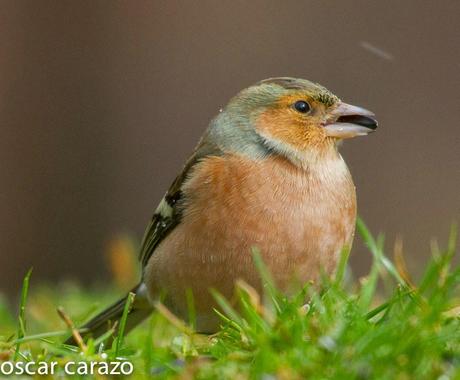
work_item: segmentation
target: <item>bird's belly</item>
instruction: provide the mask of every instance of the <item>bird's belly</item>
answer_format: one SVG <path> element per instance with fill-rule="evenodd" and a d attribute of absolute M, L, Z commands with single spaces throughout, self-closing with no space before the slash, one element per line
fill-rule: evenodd
<path fill-rule="evenodd" d="M 290 172 L 269 175 L 270 181 L 266 181 L 267 171 L 260 172 L 261 177 L 257 180 L 257 171 L 251 169 L 251 176 L 235 182 L 236 172 L 231 176 L 224 176 L 214 184 L 206 181 L 198 182 L 190 191 L 208 196 L 191 196 L 189 207 L 181 222 L 156 249 L 145 270 L 145 278 L 151 297 L 156 297 L 164 291 L 166 304 L 182 317 L 186 319 L 188 312 L 186 292 L 192 290 L 197 316 L 198 328 L 205 331 L 215 331 L 218 321 L 213 310 L 215 303 L 208 289 L 214 288 L 230 300 L 236 279 L 242 279 L 260 291 L 259 275 L 253 263 L 252 250 L 257 249 L 277 284 L 282 290 L 298 289 L 299 285 L 311 280 L 317 280 L 321 269 L 330 273 L 334 270 L 340 250 L 346 245 L 351 243 L 355 219 L 355 207 L 354 188 L 347 196 L 343 197 L 343 188 L 339 191 L 315 182 L 319 188 L 312 191 L 305 186 L 312 186 L 307 178 L 289 178 Z M 206 189 L 198 190 L 199 186 L 206 186 Z"/>

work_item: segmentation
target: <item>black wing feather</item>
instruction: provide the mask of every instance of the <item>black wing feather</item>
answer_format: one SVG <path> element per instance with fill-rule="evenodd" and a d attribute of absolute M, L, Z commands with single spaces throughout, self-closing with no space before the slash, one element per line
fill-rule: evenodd
<path fill-rule="evenodd" d="M 182 212 L 184 201 L 183 196 L 182 187 L 193 167 L 199 162 L 205 158 L 211 156 L 217 156 L 222 155 L 222 151 L 216 147 L 201 143 L 195 152 L 186 164 L 182 172 L 174 181 L 165 195 L 147 227 L 141 246 L 140 255 L 139 259 L 143 268 L 145 267 L 156 248 L 167 235 L 180 223 L 182 216 Z"/>

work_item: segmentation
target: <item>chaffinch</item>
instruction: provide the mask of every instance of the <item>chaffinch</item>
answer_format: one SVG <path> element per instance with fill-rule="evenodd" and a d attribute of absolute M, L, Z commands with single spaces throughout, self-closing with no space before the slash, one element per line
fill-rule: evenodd
<path fill-rule="evenodd" d="M 160 296 L 167 307 L 184 319 L 188 317 L 187 292 L 192 291 L 196 312 L 196 328 L 202 332 L 215 332 L 219 325 L 219 318 L 213 310 L 216 306 L 209 289 L 215 289 L 228 298 L 232 296 L 236 279 L 242 279 L 260 291 L 261 283 L 252 259 L 251 249 L 256 246 L 279 288 L 287 291 L 290 287 L 318 279 L 321 272 L 332 273 L 335 269 L 341 249 L 352 244 L 356 215 L 356 201 L 355 188 L 349 171 L 337 148 L 337 143 L 343 139 L 366 135 L 378 128 L 372 112 L 344 103 L 324 87 L 306 80 L 281 77 L 264 80 L 239 92 L 211 122 L 190 158 L 161 201 L 146 230 L 140 252 L 143 273 L 140 283 L 132 291 L 137 294 L 126 325 L 129 330 L 149 315 Z M 120 320 L 126 301 L 125 297 L 82 326 L 95 337 L 105 332 L 111 323 Z"/>

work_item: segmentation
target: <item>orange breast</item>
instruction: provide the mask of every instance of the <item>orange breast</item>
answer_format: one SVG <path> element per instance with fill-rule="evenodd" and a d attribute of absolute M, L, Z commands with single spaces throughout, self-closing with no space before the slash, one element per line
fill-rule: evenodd
<path fill-rule="evenodd" d="M 158 297 L 159 292 L 165 292 L 167 305 L 182 317 L 187 317 L 186 292 L 190 288 L 194 295 L 198 326 L 202 331 L 215 331 L 218 322 L 212 310 L 215 306 L 208 288 L 215 288 L 227 297 L 231 297 L 236 279 L 241 278 L 260 290 L 259 276 L 252 262 L 251 249 L 256 246 L 279 287 L 286 290 L 293 285 L 317 279 L 322 267 L 327 273 L 334 270 L 341 249 L 352 242 L 356 213 L 355 189 L 348 170 L 340 155 L 335 154 L 330 158 L 324 159 L 305 170 L 300 169 L 280 157 L 255 161 L 241 156 L 211 157 L 198 164 L 184 188 L 184 193 L 187 200 L 182 221 L 156 249 L 145 270 L 145 279 L 152 298 Z"/>

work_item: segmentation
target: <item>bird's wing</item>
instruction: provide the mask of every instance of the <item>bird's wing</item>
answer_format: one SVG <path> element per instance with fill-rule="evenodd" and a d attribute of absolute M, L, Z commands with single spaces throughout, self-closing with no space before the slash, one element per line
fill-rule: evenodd
<path fill-rule="evenodd" d="M 148 225 L 144 235 L 141 247 L 139 260 L 144 268 L 158 245 L 181 221 L 182 216 L 183 198 L 182 187 L 193 167 L 203 159 L 210 156 L 217 156 L 222 155 L 222 151 L 215 146 L 211 146 L 201 143 L 190 159 L 187 162 L 183 170 L 176 178 L 161 201 Z"/>

